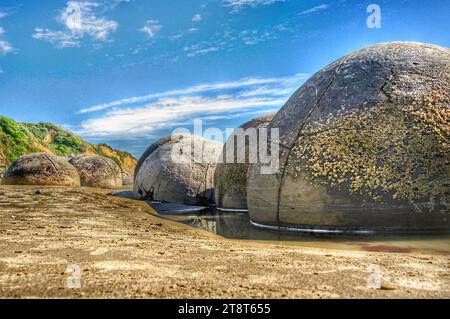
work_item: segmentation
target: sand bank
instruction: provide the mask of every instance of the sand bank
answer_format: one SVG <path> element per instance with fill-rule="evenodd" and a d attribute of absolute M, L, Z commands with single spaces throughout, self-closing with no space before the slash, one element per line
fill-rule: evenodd
<path fill-rule="evenodd" d="M 0 297 L 25 298 L 93 297 L 154 298 L 333 298 L 348 297 L 399 298 L 450 298 L 450 256 L 424 253 L 389 253 L 319 249 L 272 243 L 230 240 L 154 216 L 154 212 L 143 203 L 106 196 L 107 191 L 87 188 L 0 186 Z M 369 265 L 378 265 L 383 274 L 382 289 L 369 289 L 367 285 Z M 80 270 L 80 289 L 68 289 L 66 283 L 70 274 L 67 267 L 76 264 Z"/>

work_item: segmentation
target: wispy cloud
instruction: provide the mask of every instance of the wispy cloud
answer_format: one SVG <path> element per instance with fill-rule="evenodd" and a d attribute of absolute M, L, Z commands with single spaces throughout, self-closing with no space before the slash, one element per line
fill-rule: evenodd
<path fill-rule="evenodd" d="M 36 28 L 32 38 L 39 40 L 44 40 L 49 42 L 53 44 L 58 48 L 76 47 L 80 47 L 80 39 L 73 35 L 64 31 L 56 31 L 49 29 Z"/>
<path fill-rule="evenodd" d="M 138 30 L 144 33 L 149 37 L 147 38 L 153 39 L 162 28 L 162 27 L 161 23 L 157 20 L 148 20 L 143 27 Z"/>
<path fill-rule="evenodd" d="M 33 35 L 33 38 L 47 41 L 55 45 L 59 48 L 72 47 L 76 47 L 80 46 L 82 38 L 88 37 L 95 41 L 109 41 L 109 35 L 117 30 L 119 24 L 115 21 L 97 15 L 97 12 L 102 8 L 102 4 L 91 2 L 85 2 L 69 1 L 58 17 L 58 21 L 65 26 L 65 30 L 54 30 L 37 27 Z"/>
<path fill-rule="evenodd" d="M 268 5 L 273 4 L 277 2 L 283 2 L 286 0 L 223 0 L 223 5 L 226 7 L 231 7 L 231 12 L 233 13 L 237 13 L 241 11 L 243 9 L 247 7 L 255 7 Z"/>
<path fill-rule="evenodd" d="M 239 116 L 247 112 L 261 112 L 261 108 L 270 110 L 281 107 L 290 95 L 303 83 L 307 76 L 306 74 L 298 74 L 290 77 L 260 78 L 246 78 L 235 81 L 215 83 L 202 84 L 186 88 L 124 99 L 83 109 L 80 113 L 84 113 L 113 108 L 99 117 L 90 119 L 82 122 L 79 132 L 82 136 L 90 137 L 127 138 L 139 136 L 147 136 L 159 130 L 189 124 L 193 118 L 220 119 Z"/>
<path fill-rule="evenodd" d="M 303 11 L 298 14 L 300 15 L 306 15 L 311 14 L 328 9 L 329 7 L 330 6 L 326 4 L 323 4 L 316 6 L 309 9 Z"/>
<path fill-rule="evenodd" d="M 285 25 L 281 24 L 275 26 L 270 29 L 261 31 L 256 29 L 252 30 L 244 30 L 239 33 L 239 38 L 247 45 L 253 45 L 271 40 L 277 39 L 281 33 L 292 30 Z"/>
<path fill-rule="evenodd" d="M 0 27 L 0 54 L 5 55 L 9 54 L 15 51 L 15 49 L 9 42 L 2 38 L 4 37 L 5 31 L 3 27 Z"/>
<path fill-rule="evenodd" d="M 199 22 L 203 19 L 202 18 L 201 14 L 195 14 L 192 19 L 193 22 Z"/>
<path fill-rule="evenodd" d="M 110 2 L 105 4 L 104 7 L 103 12 L 111 11 L 112 10 L 116 9 L 116 8 L 126 4 L 130 4 L 133 0 L 110 0 Z"/>
<path fill-rule="evenodd" d="M 217 52 L 221 50 L 221 47 L 208 44 L 207 42 L 202 42 L 204 43 L 200 43 L 184 47 L 184 51 L 186 52 L 188 57 L 194 57 L 200 55 L 204 55 L 213 52 Z"/>
<path fill-rule="evenodd" d="M 235 30 L 227 29 L 223 32 L 214 34 L 211 38 L 197 43 L 185 46 L 184 51 L 188 57 L 194 57 L 203 55 L 214 52 L 225 51 L 231 52 L 237 48 L 242 48 L 242 43 L 246 45 L 254 45 L 273 40 L 278 39 L 282 33 L 293 32 L 293 29 L 286 24 L 277 24 L 279 25 L 269 26 L 259 29 L 253 29 L 237 31 Z"/>
<path fill-rule="evenodd" d="M 246 92 L 245 89 L 253 89 L 272 88 L 274 92 L 283 89 L 290 88 L 294 88 L 306 78 L 307 74 L 298 74 L 290 77 L 268 78 L 260 78 L 256 77 L 248 78 L 244 78 L 236 81 L 201 84 L 182 89 L 174 90 L 127 98 L 107 103 L 96 105 L 81 109 L 79 113 L 81 114 L 99 111 L 114 107 L 119 107 L 141 103 L 146 103 L 160 98 L 198 94 L 216 91 L 223 91 L 239 89 L 242 93 Z"/>
<path fill-rule="evenodd" d="M 187 30 L 177 34 L 169 36 L 168 39 L 171 40 L 176 40 L 184 37 L 185 35 L 190 34 L 197 32 L 198 32 L 198 28 L 189 28 Z"/>
<path fill-rule="evenodd" d="M 146 136 L 155 131 L 172 127 L 182 124 L 186 124 L 194 117 L 216 114 L 258 107 L 281 105 L 285 100 L 280 98 L 276 99 L 263 99 L 259 98 L 243 99 L 237 99 L 233 96 L 219 96 L 214 98 L 199 96 L 188 96 L 190 97 L 168 98 L 160 99 L 156 102 L 139 108 L 115 110 L 108 113 L 103 117 L 86 121 L 82 123 L 80 133 L 85 136 L 102 136 L 113 137 Z"/>

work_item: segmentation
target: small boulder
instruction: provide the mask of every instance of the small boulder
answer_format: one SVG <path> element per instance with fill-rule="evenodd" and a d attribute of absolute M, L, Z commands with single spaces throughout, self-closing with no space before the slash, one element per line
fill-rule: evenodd
<path fill-rule="evenodd" d="M 70 164 L 66 158 L 45 153 L 34 153 L 22 156 L 18 159 L 8 168 L 2 181 L 2 185 L 33 185 L 56 186 L 80 186 L 80 178 L 75 168 Z"/>
<path fill-rule="evenodd" d="M 122 172 L 118 165 L 112 160 L 108 158 L 97 156 L 88 156 L 84 155 L 76 158 L 71 162 L 77 170 L 80 176 L 82 186 L 109 189 L 122 187 L 123 183 L 122 176 Z"/>

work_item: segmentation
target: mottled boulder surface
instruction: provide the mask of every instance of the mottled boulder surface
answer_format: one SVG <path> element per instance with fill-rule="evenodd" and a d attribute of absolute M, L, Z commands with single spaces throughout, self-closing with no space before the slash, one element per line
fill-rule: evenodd
<path fill-rule="evenodd" d="M 223 144 L 204 139 L 198 136 L 186 135 L 180 135 L 166 138 L 164 138 L 158 141 L 147 150 L 139 161 L 135 176 L 134 191 L 137 197 L 144 199 L 192 205 L 206 205 L 214 203 L 213 177 L 217 162 L 218 157 L 222 149 Z M 195 145 L 199 145 L 201 151 L 200 157 L 196 158 L 194 153 Z"/>
<path fill-rule="evenodd" d="M 123 185 L 122 172 L 118 165 L 115 162 L 108 158 L 96 156 L 78 156 L 72 163 L 77 170 L 80 176 L 82 186 L 101 188 L 107 189 L 118 188 Z"/>
<path fill-rule="evenodd" d="M 34 153 L 22 156 L 18 159 L 8 168 L 2 181 L 2 185 L 21 185 L 66 186 L 80 186 L 80 178 L 75 168 L 70 164 L 66 158 L 44 153 Z"/>
<path fill-rule="evenodd" d="M 171 141 L 173 137 L 169 136 L 160 139 L 147 148 L 143 154 L 139 159 L 135 168 L 134 175 L 134 179 L 135 179 L 142 165 L 149 155 L 161 146 Z"/>
<path fill-rule="evenodd" d="M 215 197 L 216 203 L 219 208 L 232 209 L 247 209 L 247 172 L 250 165 L 249 156 L 249 139 L 246 139 L 245 144 L 241 146 L 234 140 L 234 161 L 230 163 L 223 160 L 223 163 L 219 163 L 216 168 L 214 179 Z M 273 118 L 277 112 L 273 112 L 256 118 L 240 126 L 240 129 L 246 130 L 250 128 L 255 128 L 257 131 L 261 128 L 265 128 Z M 239 163 L 237 159 L 238 150 L 238 146 L 245 147 L 245 162 Z M 226 148 L 228 143 L 233 143 L 234 134 L 232 134 L 223 148 L 221 158 L 225 160 L 227 155 Z"/>
<path fill-rule="evenodd" d="M 253 220 L 265 224 L 281 224 L 307 226 L 409 230 L 450 229 L 449 203 L 450 159 L 450 49 L 443 47 L 418 43 L 385 43 L 366 48 L 348 55 L 324 68 L 316 74 L 296 92 L 274 118 L 268 128 L 280 128 L 280 173 L 273 175 L 261 175 L 258 163 L 249 168 L 248 206 Z"/>
<path fill-rule="evenodd" d="M 124 187 L 125 186 L 133 185 L 134 181 L 134 175 L 132 176 L 130 176 L 126 174 L 122 173 L 123 183 Z"/>

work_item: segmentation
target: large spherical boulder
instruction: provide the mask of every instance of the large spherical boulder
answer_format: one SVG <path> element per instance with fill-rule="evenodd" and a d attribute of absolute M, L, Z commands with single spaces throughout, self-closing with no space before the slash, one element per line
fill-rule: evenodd
<path fill-rule="evenodd" d="M 44 153 L 36 153 L 22 156 L 11 165 L 6 172 L 2 180 L 2 185 L 32 185 L 55 186 L 80 186 L 80 178 L 75 168 L 70 164 L 66 158 Z"/>
<path fill-rule="evenodd" d="M 136 169 L 134 187 L 135 195 L 142 199 L 185 204 L 188 205 L 206 205 L 214 203 L 213 176 L 215 169 L 223 144 L 191 135 L 177 135 L 170 137 L 161 139 L 152 145 L 144 154 L 139 161 Z"/>
<path fill-rule="evenodd" d="M 280 129 L 280 170 L 278 174 L 264 175 L 260 173 L 260 164 L 252 165 L 249 170 L 248 203 L 252 220 L 259 224 L 276 226 L 283 225 L 305 227 L 387 230 L 425 230 L 450 229 L 450 109 L 450 49 L 443 47 L 417 43 L 386 43 L 369 47 L 350 54 L 329 65 L 316 74 L 295 93 L 267 127 Z"/>
<path fill-rule="evenodd" d="M 243 144 L 238 144 L 235 137 L 240 135 L 236 130 L 229 138 L 223 149 L 221 158 L 226 159 L 227 153 L 227 145 L 231 144 L 234 148 L 234 158 L 232 163 L 225 160 L 217 165 L 214 177 L 215 198 L 218 208 L 223 209 L 234 209 L 243 210 L 247 209 L 247 172 L 250 165 L 249 152 L 249 139 L 247 138 Z M 260 128 L 265 128 L 277 113 L 273 112 L 256 118 L 246 123 L 239 127 L 241 133 L 246 131 L 250 128 L 255 129 L 257 133 Z M 245 157 L 244 162 L 239 163 L 238 158 L 238 148 L 244 147 Z"/>
<path fill-rule="evenodd" d="M 123 185 L 126 186 L 133 185 L 134 181 L 134 176 L 127 174 L 122 174 L 123 181 Z"/>
<path fill-rule="evenodd" d="M 82 186 L 110 189 L 113 188 L 118 188 L 123 185 L 122 172 L 118 165 L 112 160 L 108 158 L 97 156 L 91 156 L 83 155 L 76 158 L 72 162 L 73 166 L 76 168 L 80 176 Z"/>

